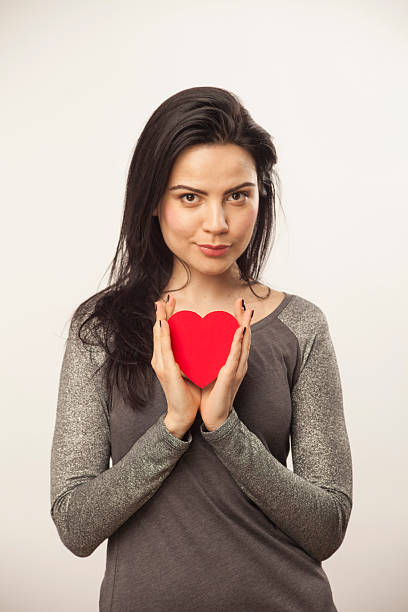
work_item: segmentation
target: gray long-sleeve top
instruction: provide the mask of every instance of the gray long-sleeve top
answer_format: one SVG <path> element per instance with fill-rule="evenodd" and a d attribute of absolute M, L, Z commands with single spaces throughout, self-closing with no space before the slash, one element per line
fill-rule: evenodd
<path fill-rule="evenodd" d="M 77 337 L 78 323 L 71 324 L 61 370 L 56 419 L 51 455 L 51 515 L 63 544 L 78 557 L 88 556 L 108 537 L 106 568 L 100 591 L 99 610 L 190 611 L 224 611 L 326 612 L 336 610 L 329 582 L 320 563 L 336 551 L 344 539 L 352 508 L 352 460 L 344 416 L 340 374 L 326 316 L 317 305 L 295 294 L 286 293 L 282 302 L 271 314 L 251 325 L 252 334 L 248 368 L 234 401 L 234 408 L 225 422 L 215 431 L 207 431 L 199 413 L 185 440 L 174 437 L 163 423 L 167 408 L 165 395 L 156 376 L 151 406 L 142 411 L 133 411 L 115 388 L 109 404 L 101 373 L 91 376 L 104 357 L 94 347 L 92 356 Z M 293 471 L 285 466 L 291 443 Z"/>

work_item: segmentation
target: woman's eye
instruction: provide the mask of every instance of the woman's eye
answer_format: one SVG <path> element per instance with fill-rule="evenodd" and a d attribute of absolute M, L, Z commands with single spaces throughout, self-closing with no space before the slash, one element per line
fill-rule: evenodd
<path fill-rule="evenodd" d="M 249 193 L 245 191 L 238 191 L 232 193 L 231 196 L 233 196 L 237 194 L 243 195 L 247 198 L 249 197 Z M 178 197 L 182 200 L 188 196 L 197 197 L 196 194 L 192 193 L 186 193 L 181 195 Z M 189 203 L 194 203 L 194 201 L 190 199 L 188 200 L 184 200 Z M 234 201 L 238 201 L 240 200 L 234 199 Z"/>
<path fill-rule="evenodd" d="M 183 200 L 186 196 L 191 196 L 196 197 L 196 194 L 191 193 L 187 193 L 185 194 L 184 194 L 180 196 L 179 195 L 179 199 Z M 187 200 L 187 202 L 192 203 L 193 203 L 192 200 Z"/>
<path fill-rule="evenodd" d="M 248 192 L 244 191 L 238 191 L 233 193 L 230 195 L 234 195 L 238 194 L 245 195 L 247 199 L 249 196 Z M 237 201 L 236 199 L 235 201 Z"/>

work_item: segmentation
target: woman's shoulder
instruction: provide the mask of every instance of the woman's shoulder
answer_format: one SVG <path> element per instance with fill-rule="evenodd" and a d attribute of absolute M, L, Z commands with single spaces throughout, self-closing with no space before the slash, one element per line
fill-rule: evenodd
<path fill-rule="evenodd" d="M 95 312 L 96 305 L 100 297 L 100 294 L 95 294 L 81 302 L 75 307 L 71 320 L 72 323 L 79 324 L 86 320 L 87 318 Z"/>
<path fill-rule="evenodd" d="M 93 316 L 95 313 L 97 303 L 100 297 L 99 292 L 86 299 L 76 306 L 70 320 L 69 332 L 67 340 L 70 344 L 77 347 L 83 355 L 87 354 L 90 357 L 92 362 L 103 363 L 106 356 L 106 352 L 101 339 L 103 335 L 101 328 L 102 327 L 100 319 L 97 315 Z"/>
<path fill-rule="evenodd" d="M 323 325 L 327 324 L 326 316 L 321 306 L 314 301 L 299 294 L 284 290 L 282 292 L 284 296 L 283 300 L 287 302 L 278 314 L 279 319 L 294 331 L 297 336 L 308 336 L 312 335 Z"/>
<path fill-rule="evenodd" d="M 321 307 L 315 302 L 299 294 L 296 294 L 286 290 L 277 290 L 263 283 L 257 283 L 256 287 L 265 293 L 269 290 L 269 294 L 268 301 L 274 304 L 278 304 L 281 302 L 286 300 L 286 307 L 281 311 L 282 313 L 286 311 L 291 313 L 297 318 L 307 319 L 313 322 L 321 323 L 325 316 L 325 315 Z"/>

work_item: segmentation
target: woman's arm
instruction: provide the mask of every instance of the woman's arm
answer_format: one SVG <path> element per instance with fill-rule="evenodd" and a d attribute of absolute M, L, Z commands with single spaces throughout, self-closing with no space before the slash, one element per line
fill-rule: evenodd
<path fill-rule="evenodd" d="M 163 422 L 165 413 L 138 439 L 126 455 L 109 469 L 110 451 L 110 434 L 107 399 L 101 375 L 91 376 L 103 360 L 92 364 L 90 350 L 83 345 L 77 334 L 79 323 L 71 323 L 61 370 L 55 427 L 51 450 L 50 481 L 51 515 L 63 543 L 74 554 L 81 557 L 89 556 L 105 539 L 111 535 L 133 514 L 151 498 L 171 472 L 180 458 L 189 447 L 192 439 L 190 431 L 186 442 L 173 436 Z"/>
<path fill-rule="evenodd" d="M 201 434 L 212 446 L 241 489 L 266 515 L 273 522 L 311 556 L 320 562 L 330 557 L 339 547 L 344 539 L 352 507 L 352 460 L 344 416 L 341 382 L 337 361 L 326 318 L 319 308 L 319 322 L 309 345 L 310 350 L 307 356 L 303 355 L 303 365 L 292 391 L 292 428 L 291 432 L 293 472 L 282 464 L 271 454 L 258 437 L 245 426 L 234 409 L 223 424 L 217 430 L 207 431 L 201 424 Z"/>

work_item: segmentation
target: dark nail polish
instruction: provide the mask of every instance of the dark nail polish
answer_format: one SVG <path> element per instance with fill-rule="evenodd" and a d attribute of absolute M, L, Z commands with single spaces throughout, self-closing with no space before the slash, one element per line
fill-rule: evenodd
<path fill-rule="evenodd" d="M 246 331 L 246 330 L 247 329 L 245 325 L 243 332 L 243 337 L 245 335 Z"/>
<path fill-rule="evenodd" d="M 254 310 L 252 310 L 251 316 L 251 320 L 254 314 Z"/>
<path fill-rule="evenodd" d="M 167 304 L 170 298 L 170 294 L 168 294 L 166 300 L 166 302 Z"/>
<path fill-rule="evenodd" d="M 161 328 L 161 320 L 159 318 L 159 324 Z"/>
<path fill-rule="evenodd" d="M 246 310 L 246 306 L 245 305 L 243 297 L 242 300 L 242 307 L 244 311 Z"/>

